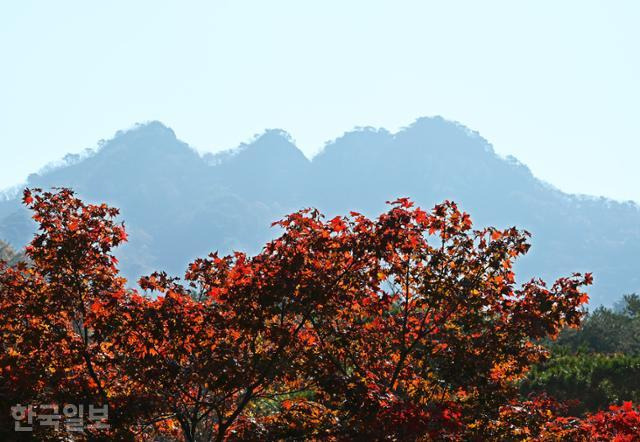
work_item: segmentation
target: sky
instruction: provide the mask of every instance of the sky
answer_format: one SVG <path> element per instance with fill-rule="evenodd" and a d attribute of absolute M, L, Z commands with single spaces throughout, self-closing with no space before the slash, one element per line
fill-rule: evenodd
<path fill-rule="evenodd" d="M 95 2 L 58 0 L 54 2 L 21 0 L 0 3 L 0 188 L 17 185 L 49 162 L 96 146 L 99 139 L 110 139 L 116 131 L 144 121 L 159 120 L 174 129 L 178 137 L 203 153 L 232 148 L 268 128 L 285 128 L 308 157 L 319 151 L 325 143 L 358 126 L 384 127 L 395 132 L 422 116 L 443 115 L 481 133 L 500 155 L 513 155 L 528 166 L 536 176 L 567 192 L 597 195 L 640 202 L 640 142 L 636 133 L 640 123 L 640 4 L 637 0 L 517 1 L 336 0 L 122 1 Z"/>

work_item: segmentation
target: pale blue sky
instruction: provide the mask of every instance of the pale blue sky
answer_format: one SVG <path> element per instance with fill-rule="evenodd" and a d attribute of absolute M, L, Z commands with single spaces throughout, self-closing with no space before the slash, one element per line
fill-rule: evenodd
<path fill-rule="evenodd" d="M 481 133 L 502 155 L 512 154 L 530 167 L 535 175 L 566 191 L 640 201 L 640 142 L 636 133 L 640 123 L 640 1 L 583 1 L 476 1 L 345 1 L 261 1 L 22 1 L 2 2 L 0 9 L 0 188 L 20 183 L 30 173 L 70 152 L 78 152 L 137 122 L 158 119 L 173 128 L 179 137 L 202 152 L 233 147 L 266 128 L 284 128 L 308 156 L 314 154 L 329 140 L 356 126 L 383 126 L 395 131 L 420 116 L 439 115 L 458 121 Z"/>

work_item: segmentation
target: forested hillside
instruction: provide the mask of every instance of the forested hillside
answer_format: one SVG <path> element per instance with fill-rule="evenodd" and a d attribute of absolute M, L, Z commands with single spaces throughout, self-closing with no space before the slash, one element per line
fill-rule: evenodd
<path fill-rule="evenodd" d="M 27 187 L 73 187 L 87 201 L 105 201 L 120 208 L 130 234 L 130 242 L 118 253 L 124 274 L 133 279 L 155 268 L 179 274 L 189 260 L 215 249 L 225 252 L 235 249 L 255 252 L 278 232 L 269 224 L 292 210 L 313 206 L 330 215 L 356 209 L 369 216 L 385 209 L 384 201 L 408 195 L 419 205 L 427 208 L 446 199 L 457 201 L 461 208 L 473 214 L 476 225 L 516 226 L 532 232 L 532 251 L 518 265 L 521 279 L 536 275 L 551 279 L 574 271 L 593 271 L 595 282 L 591 292 L 592 304 L 609 304 L 623 294 L 640 290 L 640 210 L 636 204 L 617 202 L 603 198 L 568 195 L 535 178 L 531 171 L 517 160 L 498 156 L 483 137 L 459 124 L 439 118 L 422 118 L 397 133 L 368 128 L 354 130 L 331 142 L 313 159 L 306 158 L 284 131 L 270 130 L 238 148 L 215 155 L 201 155 L 177 138 L 172 130 L 155 121 L 118 134 L 95 150 L 69 156 L 60 164 L 29 176 Z M 0 201 L 0 235 L 16 249 L 25 245 L 34 233 L 34 224 L 16 196 Z"/>
<path fill-rule="evenodd" d="M 8 263 L 11 265 L 16 263 L 25 258 L 21 253 L 17 253 L 11 246 L 4 241 L 0 240 L 0 260 Z"/>

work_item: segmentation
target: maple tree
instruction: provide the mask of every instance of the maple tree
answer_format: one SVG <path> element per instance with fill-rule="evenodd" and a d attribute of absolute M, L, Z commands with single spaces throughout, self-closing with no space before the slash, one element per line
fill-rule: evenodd
<path fill-rule="evenodd" d="M 289 405 L 287 427 L 296 419 L 291 410 L 300 405 L 302 423 L 311 403 L 322 411 L 323 423 L 314 427 L 315 436 L 357 437 L 384 434 L 391 438 L 402 439 L 425 433 L 435 438 L 458 437 L 468 429 L 483 428 L 502 403 L 514 396 L 514 381 L 522 376 L 528 366 L 542 357 L 545 351 L 533 341 L 557 333 L 561 327 L 578 325 L 581 314 L 579 308 L 587 299 L 578 287 L 590 282 L 590 275 L 559 279 L 550 289 L 540 281 L 532 281 L 514 290 L 513 260 L 528 249 L 527 234 L 513 229 L 472 231 L 470 218 L 451 203 L 436 206 L 431 214 L 413 206 L 408 199 L 393 202 L 391 210 L 374 221 L 355 213 L 351 219 L 335 218 L 326 224 L 315 212 L 296 214 L 279 223 L 287 233 L 278 241 L 294 239 L 306 250 L 310 250 L 315 266 L 311 283 L 330 275 L 344 275 L 328 295 L 321 286 L 317 291 L 322 296 L 306 328 L 312 345 L 305 356 L 315 382 L 313 399 L 303 398 Z"/>
<path fill-rule="evenodd" d="M 136 397 L 128 394 L 126 382 L 118 377 L 105 346 L 105 342 L 94 334 L 91 325 L 91 307 L 96 300 L 123 293 L 125 280 L 118 276 L 115 257 L 109 251 L 126 239 L 125 227 L 112 221 L 119 211 L 104 205 L 86 205 L 65 188 L 54 193 L 25 190 L 24 201 L 34 212 L 33 219 L 40 224 L 40 232 L 25 250 L 31 265 L 21 263 L 12 267 L 4 267 L 0 273 L 0 315 L 2 322 L 0 333 L 0 400 L 6 409 L 15 404 L 33 403 L 40 404 L 109 404 L 114 428 L 120 428 L 120 421 L 128 418 L 125 409 L 127 404 L 136 401 Z"/>
<path fill-rule="evenodd" d="M 630 404 L 581 419 L 567 419 L 551 399 L 519 400 L 516 382 L 547 353 L 538 341 L 557 335 L 561 328 L 578 326 L 588 296 L 580 289 L 591 282 L 591 276 L 575 274 L 548 286 L 537 278 L 517 287 L 512 263 L 528 250 L 528 234 L 514 228 L 473 230 L 470 217 L 448 201 L 428 212 L 416 207 L 407 198 L 393 201 L 388 212 L 373 220 L 357 213 L 328 220 L 312 209 L 296 212 L 276 223 L 283 233 L 252 258 L 239 252 L 225 257 L 214 253 L 191 264 L 182 279 L 158 272 L 140 279 L 138 289 L 130 288 L 119 274 L 112 248 L 126 240 L 124 225 L 115 221 L 118 211 L 105 205 L 84 204 L 69 188 L 48 192 L 26 189 L 23 202 L 32 210 L 41 230 L 26 250 L 30 264 L 0 265 L 0 406 L 26 402 L 108 404 L 110 429 L 84 433 L 88 440 L 108 439 L 131 440 L 166 438 L 190 441 L 278 439 L 352 440 L 366 437 L 389 440 L 555 439 L 565 436 L 580 440 L 586 433 L 625 437 L 637 424 L 637 410 Z M 39 428 L 41 439 L 61 437 L 58 433 Z"/>
<path fill-rule="evenodd" d="M 577 431 L 581 433 L 584 438 L 597 441 L 633 442 L 640 440 L 640 410 L 638 406 L 630 402 L 624 402 L 621 406 L 611 405 L 608 411 L 601 411 L 590 415 L 580 423 Z"/>

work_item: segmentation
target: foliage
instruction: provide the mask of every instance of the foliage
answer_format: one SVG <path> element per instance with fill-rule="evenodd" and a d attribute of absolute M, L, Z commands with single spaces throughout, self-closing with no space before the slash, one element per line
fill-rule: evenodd
<path fill-rule="evenodd" d="M 594 414 L 589 414 L 583 420 L 557 416 L 545 423 L 539 436 L 541 440 L 567 441 L 622 442 L 636 442 L 640 440 L 640 408 L 631 402 L 624 402 L 621 406 L 611 405 L 608 410 L 600 411 Z"/>
<path fill-rule="evenodd" d="M 127 239 L 124 226 L 115 222 L 118 211 L 105 205 L 86 205 L 67 189 L 50 192 L 25 190 L 24 203 L 32 209 L 41 231 L 26 250 L 31 264 L 0 268 L 0 404 L 3 408 L 19 402 L 109 404 L 111 430 L 85 432 L 86 439 L 151 440 L 170 438 L 189 441 L 278 439 L 352 440 L 366 438 L 389 440 L 464 440 L 553 438 L 558 431 L 592 431 L 596 434 L 621 435 L 633 427 L 636 411 L 631 404 L 587 420 L 562 421 L 561 406 L 537 406 L 543 399 L 519 402 L 517 385 L 531 365 L 542 360 L 547 352 L 537 342 L 579 324 L 587 297 L 580 287 L 591 282 L 590 274 L 561 278 L 550 286 L 537 279 L 516 288 L 513 261 L 528 250 L 527 234 L 514 228 L 473 231 L 469 216 L 448 201 L 426 213 L 406 199 L 395 200 L 388 211 L 374 221 L 356 213 L 326 221 L 315 209 L 296 212 L 277 223 L 283 233 L 252 258 L 241 253 L 220 257 L 215 253 L 192 262 L 182 280 L 157 272 L 139 280 L 141 291 L 127 288 L 110 250 Z M 40 431 L 38 438 L 62 438 L 66 435 Z"/>
<path fill-rule="evenodd" d="M 582 414 L 586 411 L 606 410 L 610 404 L 626 401 L 640 402 L 640 356 L 623 355 L 583 354 L 555 356 L 538 366 L 534 366 L 522 386 L 523 393 L 545 392 L 559 400 L 571 402 L 570 409 L 572 413 Z"/>
<path fill-rule="evenodd" d="M 569 408 L 572 413 L 582 414 L 587 411 L 606 410 L 611 403 L 640 400 L 640 313 L 640 297 L 634 294 L 624 296 L 613 309 L 601 307 L 587 314 L 580 328 L 563 330 L 556 341 L 545 343 L 551 351 L 551 359 L 533 367 L 521 387 L 524 394 L 535 392 L 545 392 L 560 400 L 569 401 L 571 405 Z"/>
<path fill-rule="evenodd" d="M 634 442 L 640 440 L 640 409 L 637 405 L 635 406 L 630 402 L 625 402 L 620 406 L 611 405 L 609 411 L 601 412 L 588 416 L 580 426 L 580 430 L 584 435 L 592 440 L 599 441 Z"/>
<path fill-rule="evenodd" d="M 563 331 L 556 342 L 551 346 L 557 351 L 563 351 L 612 354 L 617 353 L 640 355 L 640 296 L 632 294 L 624 296 L 614 309 L 600 307 L 589 313 L 584 320 L 581 328 Z"/>
<path fill-rule="evenodd" d="M 118 277 L 115 258 L 110 254 L 110 249 L 126 239 L 124 227 L 114 223 L 112 219 L 118 211 L 106 206 L 85 205 L 68 190 L 64 189 L 56 193 L 39 193 L 33 198 L 30 191 L 25 192 L 24 202 L 34 210 L 34 218 L 40 225 L 41 232 L 25 250 L 33 265 L 28 266 L 24 263 L 0 270 L 0 316 L 3 320 L 0 332 L 0 404 L 5 411 L 17 403 L 78 403 L 84 405 L 106 403 L 112 408 L 111 418 L 115 429 L 123 428 L 130 413 L 124 411 L 138 399 L 132 395 L 127 380 L 120 377 L 105 347 L 109 343 L 102 337 L 97 337 L 91 325 L 91 306 L 96 300 L 124 292 L 124 279 Z M 3 422 L 9 418 L 8 413 L 2 413 Z"/>

